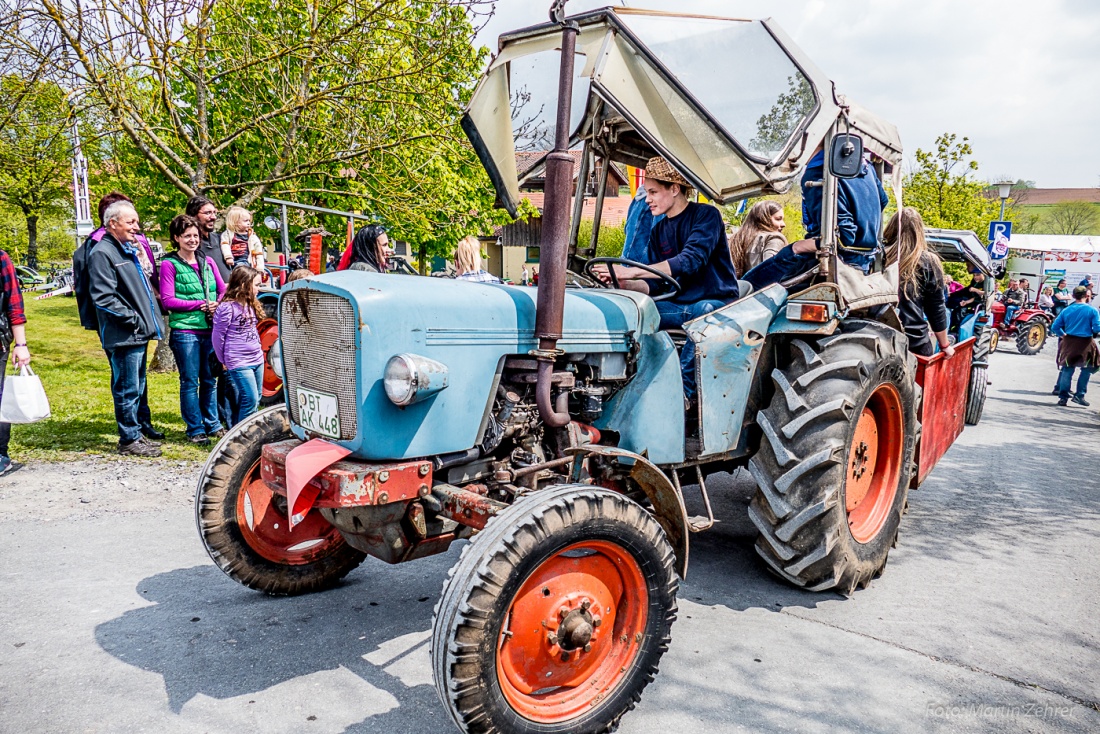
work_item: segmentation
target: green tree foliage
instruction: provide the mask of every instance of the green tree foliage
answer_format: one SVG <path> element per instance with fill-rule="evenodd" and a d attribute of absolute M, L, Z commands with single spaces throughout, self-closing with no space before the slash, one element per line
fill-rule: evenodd
<path fill-rule="evenodd" d="M 973 151 L 967 137 L 959 138 L 955 133 L 945 133 L 937 138 L 935 151 L 925 151 L 918 148 L 915 154 L 917 167 L 905 177 L 903 196 L 905 205 L 915 207 L 921 214 L 927 226 L 975 231 L 982 238 L 987 231 L 989 222 L 997 219 L 999 215 L 1000 201 L 985 195 L 986 184 L 973 177 L 979 166 L 973 158 Z M 1020 213 L 1010 205 L 1005 211 L 1005 219 L 1016 223 L 1020 218 Z"/>
<path fill-rule="evenodd" d="M 1045 233 L 1063 235 L 1087 235 L 1100 233 L 1100 207 L 1089 202 L 1073 201 L 1068 201 L 1056 204 L 1050 207 L 1041 218 L 1040 225 Z"/>
<path fill-rule="evenodd" d="M 59 38 L 66 52 L 54 55 L 55 71 L 74 77 L 86 113 L 100 122 L 106 153 L 92 173 L 98 189 L 122 188 L 137 200 L 144 219 L 166 220 L 193 193 L 207 194 L 223 205 L 234 203 L 255 209 L 263 196 L 276 195 L 318 205 L 369 212 L 390 226 L 394 237 L 444 251 L 457 239 L 500 215 L 493 212 L 490 187 L 457 123 L 486 53 L 472 46 L 474 31 L 467 10 L 482 0 L 256 0 L 116 0 L 107 4 L 74 4 L 59 0 L 26 3 L 22 27 Z"/>
<path fill-rule="evenodd" d="M 788 77 L 788 90 L 780 94 L 771 109 L 757 120 L 757 135 L 749 142 L 752 150 L 771 156 L 779 152 L 787 143 L 798 124 L 813 108 L 815 101 L 812 90 L 807 79 L 799 73 Z"/>
<path fill-rule="evenodd" d="M 39 216 L 37 223 L 37 267 L 47 264 L 63 265 L 71 260 L 75 239 L 71 209 L 51 210 Z M 0 249 L 7 251 L 15 263 L 27 262 L 27 249 L 28 241 L 27 220 L 19 210 L 8 207 L 0 207 Z"/>
<path fill-rule="evenodd" d="M 0 202 L 20 212 L 24 220 L 22 232 L 26 239 L 11 243 L 33 267 L 37 262 L 39 221 L 42 216 L 58 212 L 71 189 L 70 146 L 67 136 L 69 128 L 69 112 L 64 93 L 55 83 L 29 80 L 10 73 L 0 79 L 0 107 L 7 112 L 7 124 L 0 128 Z"/>
<path fill-rule="evenodd" d="M 625 243 L 625 221 L 616 226 L 610 226 L 605 222 L 601 222 L 596 251 L 596 257 L 621 257 Z M 582 219 L 578 229 L 578 247 L 588 247 L 591 239 L 594 222 L 592 219 Z"/>

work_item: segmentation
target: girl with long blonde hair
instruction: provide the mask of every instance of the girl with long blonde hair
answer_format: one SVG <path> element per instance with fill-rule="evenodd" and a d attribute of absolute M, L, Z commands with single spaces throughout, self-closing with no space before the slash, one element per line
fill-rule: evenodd
<path fill-rule="evenodd" d="M 741 227 L 735 232 L 730 240 L 731 255 L 736 272 L 741 275 L 777 253 L 789 244 L 781 232 L 785 228 L 784 210 L 781 204 L 773 200 L 766 200 L 755 203 L 747 214 Z"/>
<path fill-rule="evenodd" d="M 909 349 L 915 354 L 931 357 L 935 352 L 932 336 L 949 359 L 955 352 L 947 333 L 948 323 L 943 266 L 937 255 L 928 249 L 922 217 L 914 207 L 904 207 L 889 220 L 883 232 L 888 254 L 896 257 L 899 270 L 899 313 L 909 341 Z"/>

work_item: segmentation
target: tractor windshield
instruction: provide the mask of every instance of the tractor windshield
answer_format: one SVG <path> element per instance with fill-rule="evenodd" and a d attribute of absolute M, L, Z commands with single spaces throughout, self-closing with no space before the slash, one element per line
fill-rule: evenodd
<path fill-rule="evenodd" d="M 570 126 L 573 147 L 603 136 L 598 147 L 617 162 L 643 167 L 647 155 L 665 155 L 704 194 L 717 201 L 784 187 L 812 151 L 798 145 L 806 132 L 820 139 L 836 115 L 831 99 L 823 104 L 819 90 L 829 84 L 771 22 L 687 16 L 617 8 L 592 11 L 572 18 L 579 26 Z M 561 29 L 555 24 L 545 24 L 501 36 L 500 49 L 472 97 L 463 125 L 491 178 L 503 204 L 514 213 L 524 180 L 541 173 L 541 156 L 551 149 L 556 118 Z M 517 171 L 516 152 L 524 153 L 524 165 Z"/>
<path fill-rule="evenodd" d="M 681 18 L 636 14 L 623 14 L 622 20 L 652 54 L 676 79 L 749 154 L 765 162 L 781 152 L 804 119 L 813 111 L 816 101 L 810 82 L 762 23 L 739 20 L 700 18 Z"/>

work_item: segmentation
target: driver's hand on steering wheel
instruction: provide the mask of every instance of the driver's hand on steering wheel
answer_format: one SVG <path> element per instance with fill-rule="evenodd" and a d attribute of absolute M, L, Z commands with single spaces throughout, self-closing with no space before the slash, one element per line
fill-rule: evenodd
<path fill-rule="evenodd" d="M 643 269 L 620 265 L 611 265 L 603 263 L 597 263 L 592 268 L 593 274 L 602 282 L 606 284 L 612 283 L 610 275 L 608 271 L 609 267 L 615 267 L 615 274 L 620 282 L 626 280 L 635 280 L 644 278 L 648 275 Z"/>

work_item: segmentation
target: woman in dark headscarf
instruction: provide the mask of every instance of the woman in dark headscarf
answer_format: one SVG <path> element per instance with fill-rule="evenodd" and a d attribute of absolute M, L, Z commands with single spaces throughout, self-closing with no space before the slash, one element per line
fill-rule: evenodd
<path fill-rule="evenodd" d="M 384 229 L 379 225 L 367 225 L 357 232 L 350 247 L 344 252 L 337 267 L 337 271 L 348 270 L 357 270 L 382 273 L 387 271 L 388 259 L 393 254 L 393 250 L 389 245 L 389 241 Z"/>

